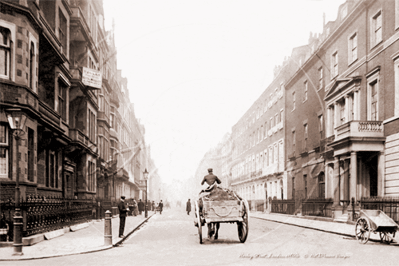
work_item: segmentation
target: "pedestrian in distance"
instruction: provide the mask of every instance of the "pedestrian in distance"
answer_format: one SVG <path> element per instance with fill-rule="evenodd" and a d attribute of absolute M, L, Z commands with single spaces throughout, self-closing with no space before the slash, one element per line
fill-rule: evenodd
<path fill-rule="evenodd" d="M 143 203 L 141 199 L 139 199 L 138 205 L 138 209 L 140 216 L 144 210 L 144 201 Z"/>
<path fill-rule="evenodd" d="M 131 208 L 133 208 L 132 213 L 133 216 L 137 216 L 138 213 L 137 208 L 137 203 L 133 197 L 132 203 L 133 207 Z"/>
<path fill-rule="evenodd" d="M 189 198 L 186 204 L 186 207 L 187 215 L 190 215 L 191 209 L 191 203 Z"/>
<path fill-rule="evenodd" d="M 124 234 L 123 236 L 125 224 L 127 213 L 129 209 L 126 207 L 125 202 L 125 196 L 121 196 L 121 199 L 118 205 L 119 213 L 120 223 L 119 232 L 119 236 L 120 238 L 124 238 Z"/>
<path fill-rule="evenodd" d="M 152 201 L 151 205 L 152 211 L 156 212 L 154 211 L 156 211 L 155 206 L 155 201 Z"/>
<path fill-rule="evenodd" d="M 158 205 L 160 213 L 161 215 L 162 213 L 163 207 L 163 203 L 161 199 Z"/>

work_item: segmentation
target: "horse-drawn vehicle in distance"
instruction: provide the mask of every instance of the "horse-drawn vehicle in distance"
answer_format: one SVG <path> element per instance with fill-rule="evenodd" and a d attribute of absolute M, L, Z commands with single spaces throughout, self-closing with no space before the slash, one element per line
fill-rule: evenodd
<path fill-rule="evenodd" d="M 249 213 L 249 209 L 248 202 L 240 197 L 233 191 L 223 188 L 215 187 L 209 192 L 204 192 L 200 194 L 200 198 L 195 201 L 195 218 L 196 216 L 195 224 L 198 228 L 199 241 L 202 245 L 202 228 L 206 223 L 208 227 L 208 239 L 218 239 L 218 230 L 220 226 L 220 223 L 237 223 L 238 236 L 241 243 L 243 243 L 247 240 L 249 225 L 248 227 Z"/>

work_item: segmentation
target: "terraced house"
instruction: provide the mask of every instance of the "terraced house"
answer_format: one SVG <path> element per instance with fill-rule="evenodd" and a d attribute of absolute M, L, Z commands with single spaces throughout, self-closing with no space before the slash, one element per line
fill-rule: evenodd
<path fill-rule="evenodd" d="M 252 209 L 294 214 L 325 216 L 344 221 L 353 218 L 353 213 L 360 208 L 384 209 L 395 221 L 399 220 L 399 202 L 391 197 L 399 197 L 398 165 L 399 159 L 397 154 L 399 133 L 398 127 L 399 99 L 399 1 L 367 0 L 348 0 L 339 7 L 335 21 L 324 22 L 323 32 L 316 34 L 311 33 L 307 44 L 293 49 L 291 56 L 276 70 L 275 78 L 239 121 L 233 126 L 231 135 L 233 151 L 230 165 L 231 187 L 252 203 Z"/>

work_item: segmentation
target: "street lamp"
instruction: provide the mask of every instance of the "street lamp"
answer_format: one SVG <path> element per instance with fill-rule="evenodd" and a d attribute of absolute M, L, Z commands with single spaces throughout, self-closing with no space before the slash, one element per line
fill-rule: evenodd
<path fill-rule="evenodd" d="M 23 218 L 21 214 L 20 205 L 20 199 L 19 176 L 19 162 L 20 161 L 16 160 L 17 163 L 16 172 L 15 202 L 14 219 L 13 237 L 14 244 L 13 242 L 14 250 L 13 255 L 23 255 L 22 250 L 22 236 Z M 7 109 L 7 118 L 14 137 L 16 142 L 17 155 L 18 151 L 21 137 L 25 133 L 23 129 L 25 125 L 26 117 L 22 111 L 22 110 L 17 108 Z"/>
<path fill-rule="evenodd" d="M 147 186 L 148 174 L 149 174 L 146 168 L 145 167 L 145 171 L 143 173 L 146 186 L 145 195 L 145 218 L 149 217 L 148 216 L 147 203 Z"/>

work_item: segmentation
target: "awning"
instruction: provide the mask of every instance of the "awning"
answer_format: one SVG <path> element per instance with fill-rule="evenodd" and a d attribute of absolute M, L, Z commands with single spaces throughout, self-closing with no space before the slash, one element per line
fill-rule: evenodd
<path fill-rule="evenodd" d="M 313 165 L 312 164 L 311 172 L 310 170 L 311 177 L 316 178 L 314 177 L 318 177 L 321 172 L 324 172 L 324 163 L 317 163 Z"/>

